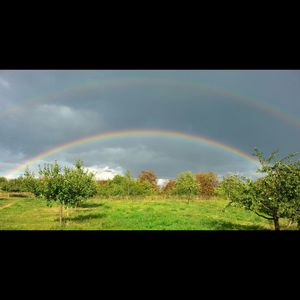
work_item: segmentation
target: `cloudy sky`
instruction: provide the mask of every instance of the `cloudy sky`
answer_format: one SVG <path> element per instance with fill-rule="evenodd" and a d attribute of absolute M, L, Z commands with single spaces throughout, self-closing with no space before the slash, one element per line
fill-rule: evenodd
<path fill-rule="evenodd" d="M 268 153 L 277 147 L 282 155 L 300 150 L 300 71 L 259 71 L 176 70 L 85 70 L 43 70 L 1 70 L 0 78 L 0 176 L 16 177 L 24 171 L 16 167 L 42 153 L 57 146 L 92 135 L 121 130 L 144 130 L 148 129 L 178 131 L 184 133 L 198 135 L 237 149 L 251 155 L 255 146 Z M 50 156 L 43 157 L 29 166 L 33 170 L 45 162 L 52 162 L 56 159 L 63 164 L 71 164 L 77 159 L 82 159 L 87 167 L 98 173 L 98 177 L 110 178 L 116 174 L 122 174 L 129 168 L 135 177 L 144 169 L 154 170 L 159 178 L 173 178 L 181 171 L 190 170 L 194 172 L 212 171 L 222 175 L 231 172 L 254 176 L 256 168 L 256 164 L 221 147 L 212 146 L 206 143 L 168 136 L 143 136 L 139 135 L 100 140 L 69 148 Z"/>

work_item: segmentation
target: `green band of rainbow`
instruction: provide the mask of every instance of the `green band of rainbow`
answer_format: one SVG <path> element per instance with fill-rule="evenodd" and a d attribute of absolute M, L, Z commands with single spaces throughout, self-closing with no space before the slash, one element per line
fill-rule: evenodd
<path fill-rule="evenodd" d="M 184 140 L 193 141 L 208 145 L 243 158 L 252 163 L 258 165 L 258 161 L 248 154 L 232 146 L 224 144 L 215 140 L 199 135 L 198 135 L 176 131 L 166 130 L 123 130 L 119 131 L 112 131 L 83 137 L 79 139 L 56 146 L 46 151 L 41 153 L 34 157 L 18 165 L 9 171 L 6 175 L 6 177 L 12 176 L 16 173 L 22 170 L 47 157 L 52 155 L 63 151 L 67 149 L 97 141 L 103 141 L 113 139 L 128 137 L 172 137 L 179 138 Z"/>

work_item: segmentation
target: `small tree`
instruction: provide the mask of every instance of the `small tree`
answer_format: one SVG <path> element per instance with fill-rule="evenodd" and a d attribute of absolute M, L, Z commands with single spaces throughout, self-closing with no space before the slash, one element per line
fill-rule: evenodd
<path fill-rule="evenodd" d="M 65 167 L 63 168 L 58 165 L 57 160 L 53 164 L 48 164 L 44 165 L 44 168 L 39 167 L 39 173 L 40 177 L 39 188 L 41 196 L 47 200 L 47 204 L 51 206 L 53 202 L 59 203 L 60 209 L 60 224 L 62 224 L 64 207 L 75 207 L 83 200 L 96 194 L 96 183 L 94 179 L 94 174 L 84 170 L 82 161 L 77 161 L 74 168 Z"/>
<path fill-rule="evenodd" d="M 40 179 L 39 179 L 35 177 L 35 173 L 33 171 L 31 172 L 28 167 L 27 167 L 24 173 L 23 181 L 27 191 L 32 193 L 37 197 L 41 195 L 41 188 Z"/>
<path fill-rule="evenodd" d="M 195 177 L 192 172 L 188 171 L 181 173 L 177 176 L 176 181 L 176 187 L 172 190 L 172 194 L 182 196 L 187 196 L 188 198 L 188 203 L 192 196 L 197 196 L 200 192 L 201 188 Z"/>
<path fill-rule="evenodd" d="M 7 178 L 3 177 L 0 177 L 0 190 L 3 189 L 3 185 L 4 187 L 7 182 L 8 181 Z"/>

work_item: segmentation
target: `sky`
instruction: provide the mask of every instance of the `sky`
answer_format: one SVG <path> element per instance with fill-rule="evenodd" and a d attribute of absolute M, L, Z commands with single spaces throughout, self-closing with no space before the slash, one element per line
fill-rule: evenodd
<path fill-rule="evenodd" d="M 38 165 L 57 160 L 62 164 L 71 165 L 77 159 L 83 160 L 85 166 L 96 173 L 98 179 L 107 179 L 130 170 L 135 177 L 143 170 L 153 170 L 159 178 L 175 178 L 178 173 L 188 170 L 195 172 L 215 172 L 220 176 L 233 173 L 251 177 L 256 176 L 257 165 L 252 161 L 231 151 L 228 146 L 251 156 L 255 147 L 268 154 L 275 149 L 279 149 L 281 157 L 292 152 L 300 152 L 300 71 L 296 70 L 0 70 L 0 176 L 14 178 L 23 174 L 26 160 L 33 162 L 29 166 L 31 170 L 37 170 Z M 64 149 L 49 156 L 42 156 L 38 161 L 33 158 L 55 147 L 93 135 L 99 135 L 123 130 L 156 130 L 178 132 L 202 137 L 202 141 L 167 135 L 128 135 L 107 139 L 102 139 Z M 205 142 L 203 139 L 214 141 L 214 145 Z"/>

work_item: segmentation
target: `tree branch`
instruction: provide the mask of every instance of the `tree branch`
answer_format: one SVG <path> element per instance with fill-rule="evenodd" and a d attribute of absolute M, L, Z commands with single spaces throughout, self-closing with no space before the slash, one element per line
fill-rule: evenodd
<path fill-rule="evenodd" d="M 274 218 L 270 217 L 268 217 L 261 215 L 255 211 L 250 209 L 250 211 L 254 212 L 255 214 L 268 220 L 274 220 Z"/>

